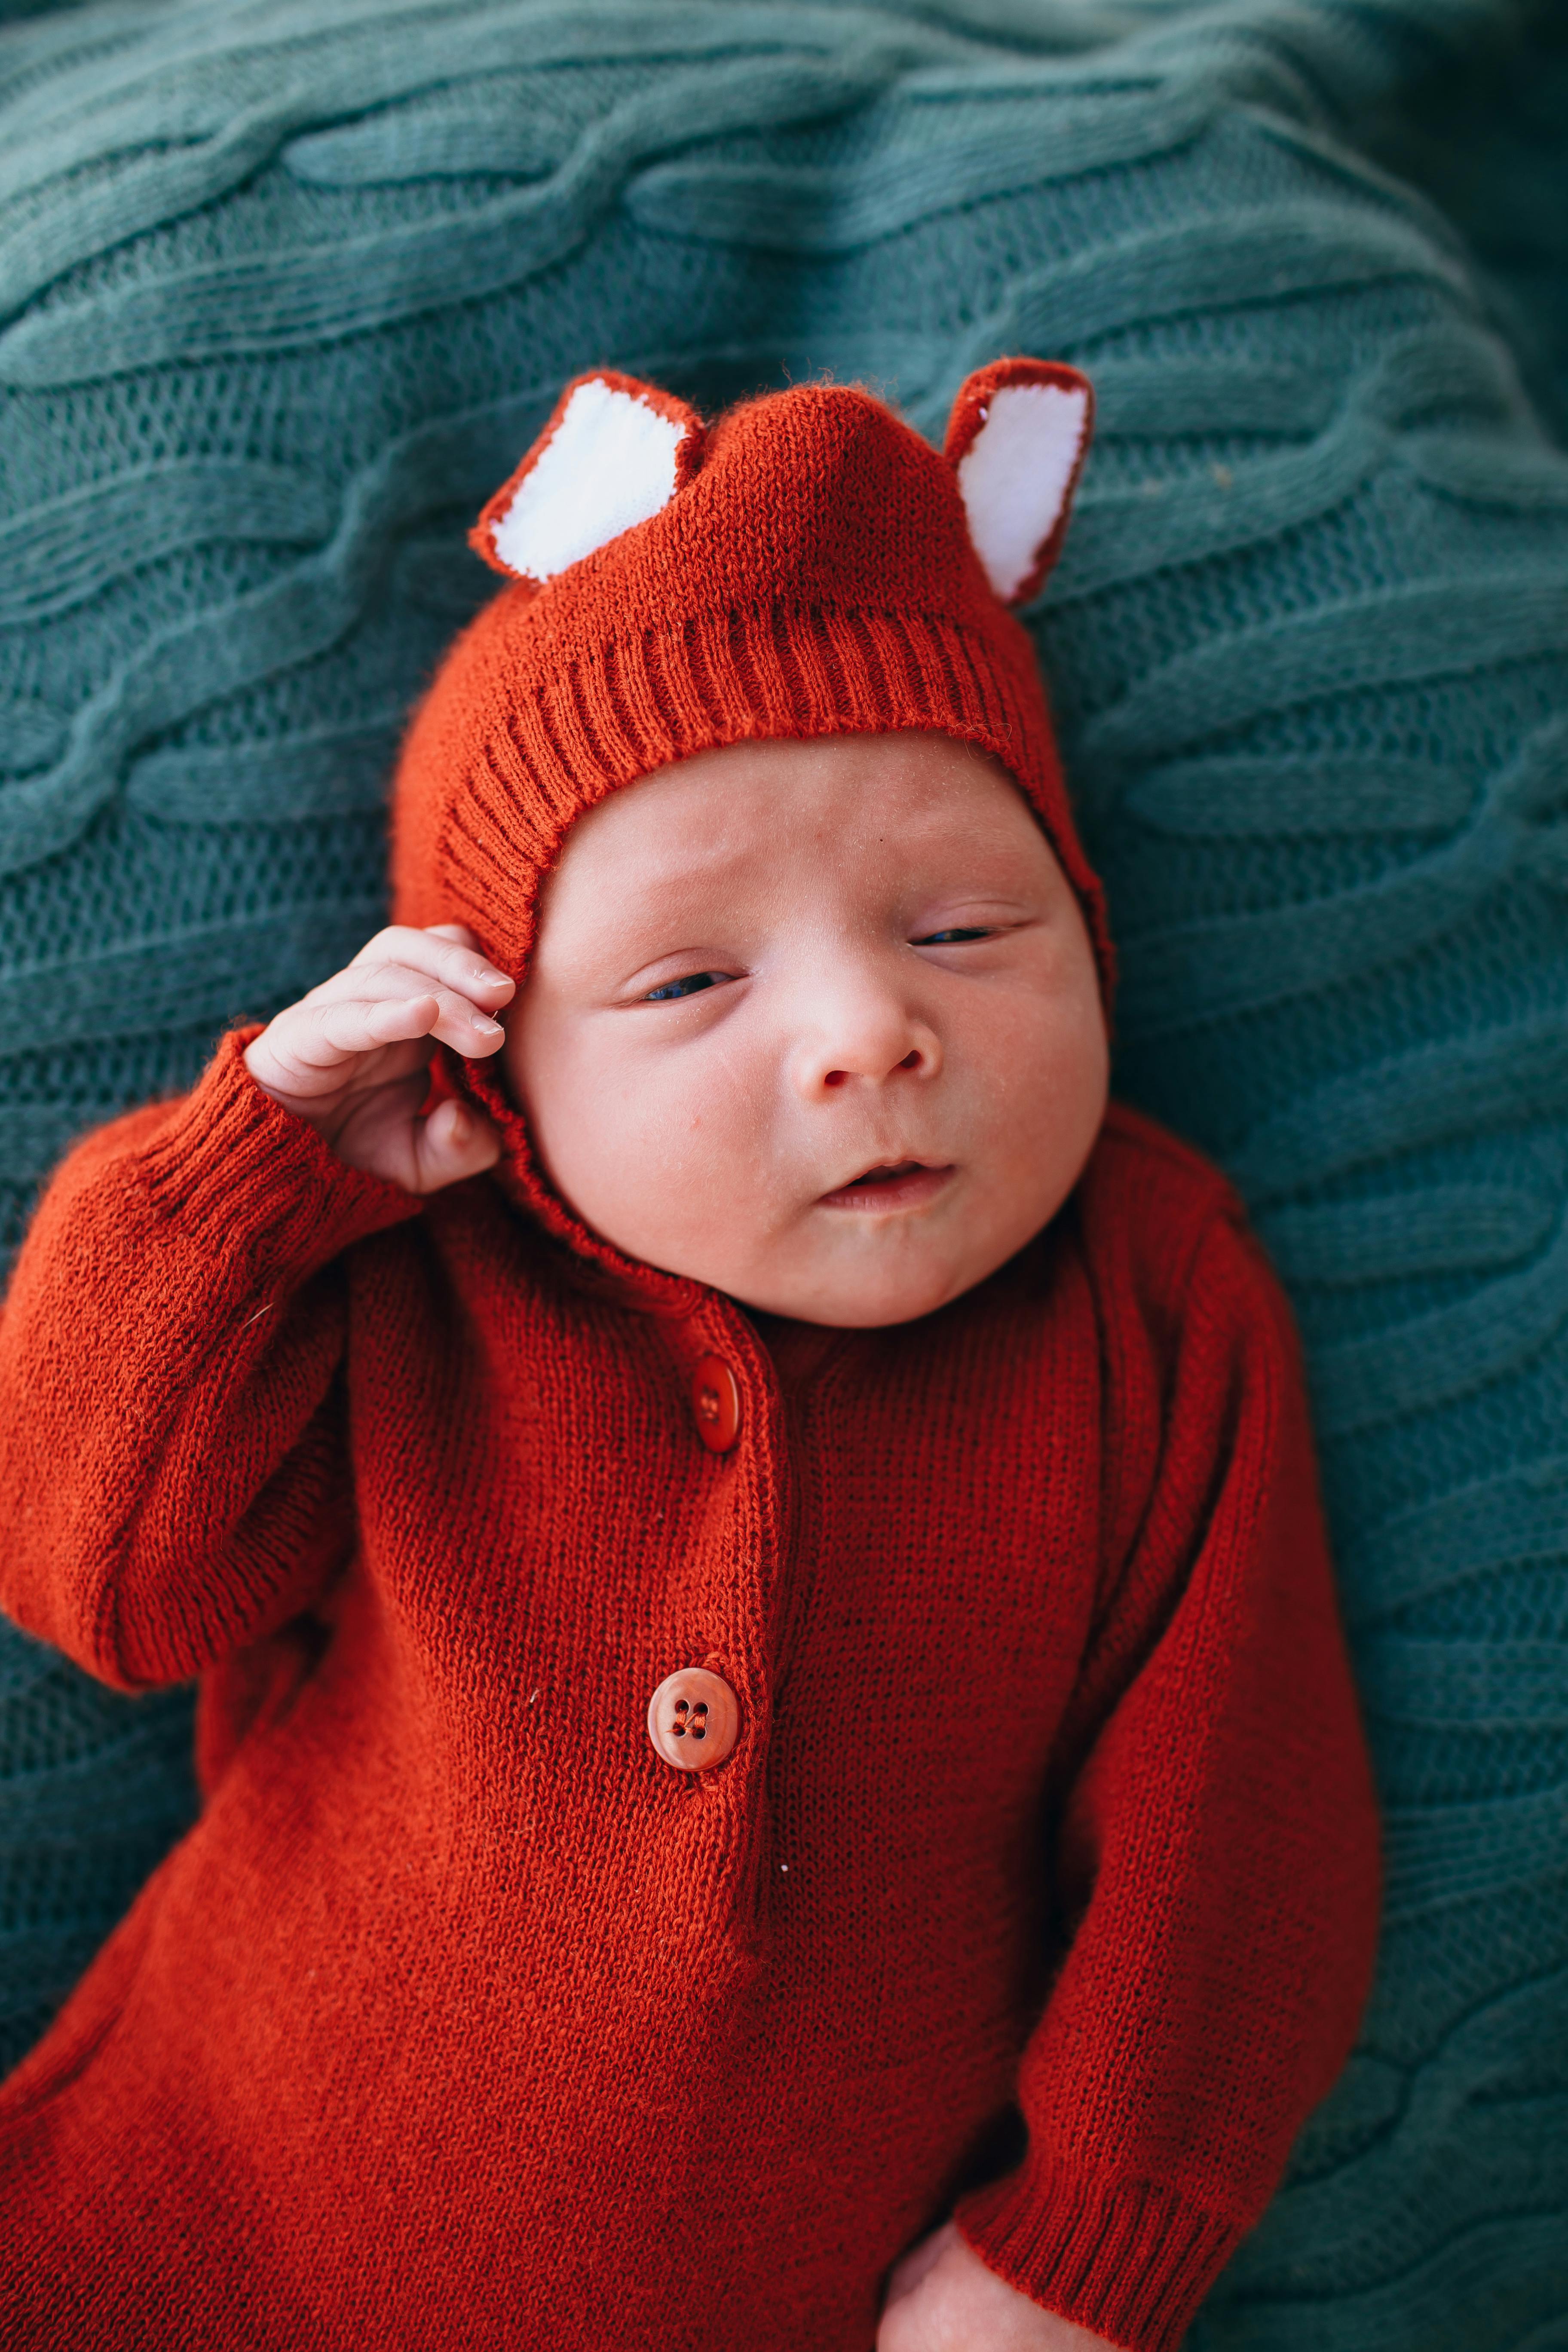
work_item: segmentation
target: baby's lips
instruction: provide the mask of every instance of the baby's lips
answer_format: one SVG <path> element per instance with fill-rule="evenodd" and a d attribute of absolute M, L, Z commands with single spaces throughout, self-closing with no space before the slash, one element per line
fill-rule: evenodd
<path fill-rule="evenodd" d="M 911 1207 L 937 1196 L 956 1171 L 954 1162 L 910 1157 L 900 1160 L 867 1163 L 837 1187 L 819 1196 L 818 1205 L 898 1208 Z"/>
<path fill-rule="evenodd" d="M 896 1176 L 924 1169 L 943 1172 L 954 1164 L 935 1156 L 910 1154 L 876 1159 L 869 1158 L 858 1163 L 855 1170 L 826 1189 L 819 1197 L 825 1199 L 876 1179 L 888 1181 Z"/>

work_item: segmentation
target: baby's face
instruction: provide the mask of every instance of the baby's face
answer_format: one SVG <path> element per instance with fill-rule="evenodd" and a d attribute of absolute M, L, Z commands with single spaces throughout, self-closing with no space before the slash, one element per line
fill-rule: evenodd
<path fill-rule="evenodd" d="M 1107 1100 L 1108 1051 L 1094 958 L 1076 898 L 1015 785 L 984 755 L 942 737 L 903 734 L 745 743 L 701 754 L 614 794 L 576 824 L 547 884 L 531 973 L 507 1020 L 506 1079 L 553 1184 L 590 1226 L 630 1255 L 712 1286 L 755 1307 L 826 1325 L 875 1328 L 927 1314 L 986 1277 L 1046 1223 L 1074 1185 L 1094 1140 Z"/>

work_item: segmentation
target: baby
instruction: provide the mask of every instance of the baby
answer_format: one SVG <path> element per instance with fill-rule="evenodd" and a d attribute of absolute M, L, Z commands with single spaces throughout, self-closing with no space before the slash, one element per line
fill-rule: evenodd
<path fill-rule="evenodd" d="M 578 380 L 475 534 L 510 583 L 448 656 L 409 734 L 395 792 L 395 923 L 296 1006 L 227 1038 L 190 1097 L 123 1118 L 75 1150 L 37 1212 L 0 1329 L 0 1599 L 17 1620 L 123 1689 L 200 1677 L 204 1810 L 0 2098 L 0 2342 L 81 2352 L 1172 2352 L 1346 2055 L 1367 1985 L 1376 1919 L 1376 1817 L 1327 1559 L 1291 1324 L 1227 1184 L 1188 1148 L 1107 1098 L 1110 951 L 1099 887 L 1075 835 L 1027 637 L 1004 606 L 1036 591 L 1058 547 L 1090 420 L 1081 376 L 1023 359 L 969 380 L 941 457 L 862 391 L 802 387 L 702 420 L 656 389 L 604 373 Z"/>

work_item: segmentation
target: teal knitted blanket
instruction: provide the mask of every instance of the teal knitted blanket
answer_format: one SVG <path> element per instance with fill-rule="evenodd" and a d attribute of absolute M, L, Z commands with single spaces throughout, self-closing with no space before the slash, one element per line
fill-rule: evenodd
<path fill-rule="evenodd" d="M 1555 2352 L 1568 2338 L 1568 23 L 1502 0 L 132 0 L 12 18 L 0 40 L 0 1242 L 14 1246 L 37 1187 L 73 1133 L 193 1077 L 222 1024 L 276 1008 L 349 955 L 382 917 L 385 774 L 403 717 L 442 646 L 490 588 L 462 532 L 574 371 L 611 361 L 706 404 L 816 372 L 873 382 L 933 432 L 964 372 L 1004 351 L 1070 358 L 1096 380 L 1102 420 L 1067 556 L 1032 621 L 1123 955 L 1118 1085 L 1230 1169 L 1289 1282 L 1306 1339 L 1343 1591 L 1387 1811 L 1387 1901 L 1379 1978 L 1357 2052 L 1194 2332 L 1200 2352 Z M 188 1694 L 120 1700 L 0 1626 L 0 2058 L 26 2047 L 191 1808 Z"/>

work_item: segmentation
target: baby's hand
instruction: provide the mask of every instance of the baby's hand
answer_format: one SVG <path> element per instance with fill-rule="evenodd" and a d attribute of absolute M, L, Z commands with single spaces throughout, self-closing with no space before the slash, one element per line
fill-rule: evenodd
<path fill-rule="evenodd" d="M 1008 2286 L 973 2252 L 951 2221 L 914 2247 L 891 2272 L 875 2352 L 1112 2352 L 1108 2340 L 1056 2315 Z"/>
<path fill-rule="evenodd" d="M 344 1163 L 423 1195 L 489 1168 L 500 1155 L 494 1128 L 466 1105 L 448 1099 L 422 1119 L 433 1044 L 439 1039 L 467 1056 L 490 1055 L 503 1043 L 504 1030 L 490 1015 L 514 993 L 514 982 L 482 961 L 471 930 L 446 923 L 423 929 L 395 925 L 379 932 L 347 966 L 279 1014 L 247 1049 L 245 1059 L 254 1079 L 273 1099 L 313 1126 Z"/>

